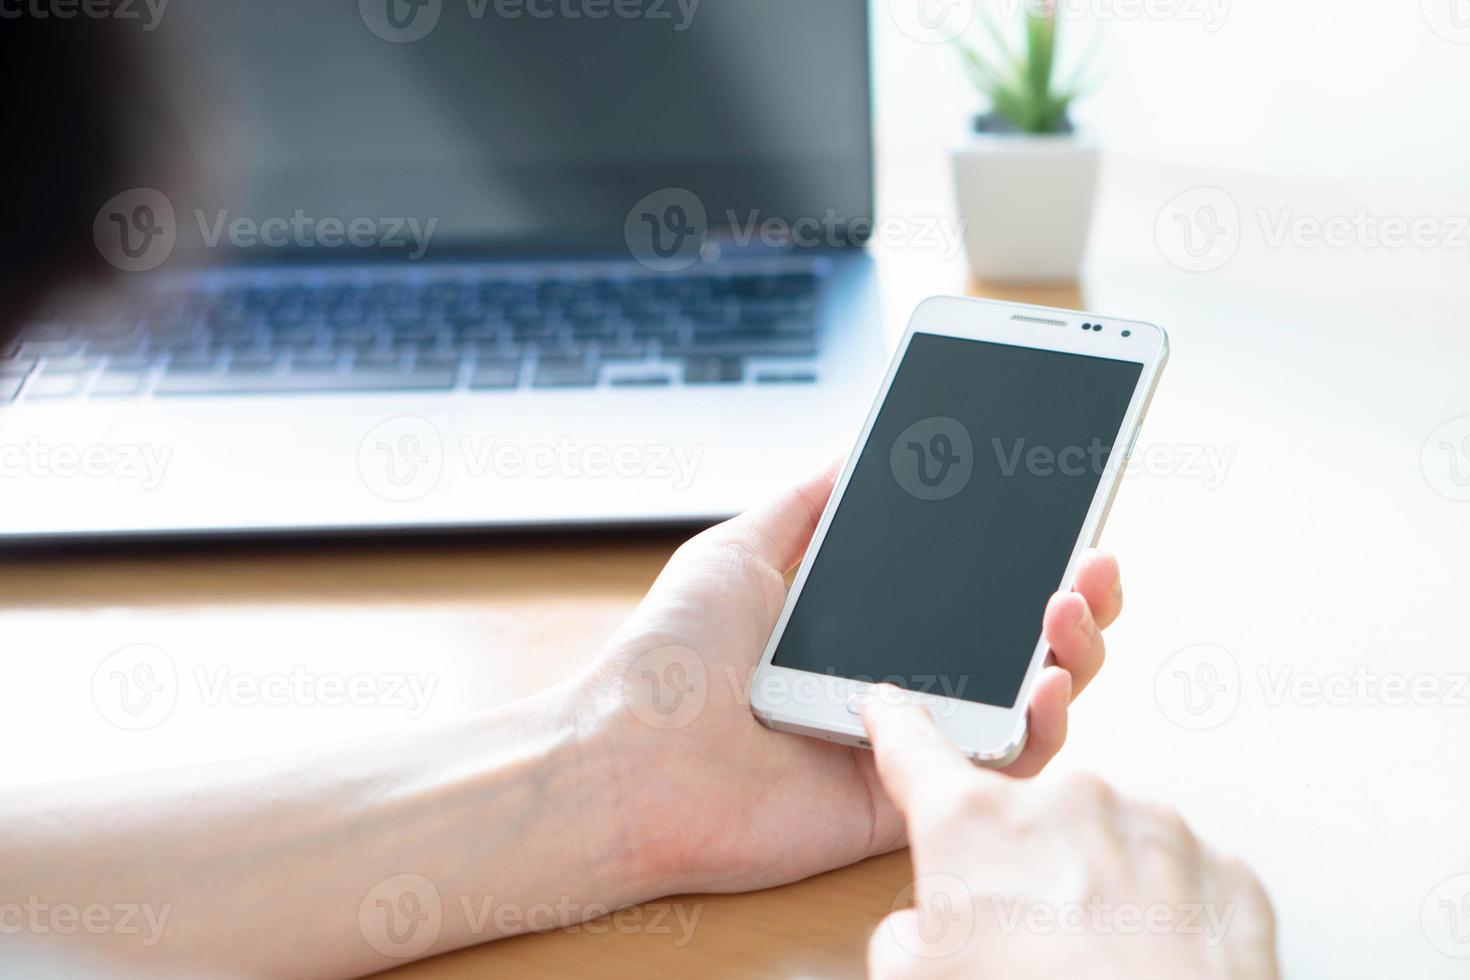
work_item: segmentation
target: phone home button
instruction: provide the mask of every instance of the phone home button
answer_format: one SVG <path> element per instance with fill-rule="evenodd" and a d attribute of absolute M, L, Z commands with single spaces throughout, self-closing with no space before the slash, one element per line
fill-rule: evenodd
<path fill-rule="evenodd" d="M 851 714 L 861 716 L 863 706 L 866 702 L 864 696 L 859 694 L 854 694 L 849 696 L 846 702 L 846 710 Z"/>

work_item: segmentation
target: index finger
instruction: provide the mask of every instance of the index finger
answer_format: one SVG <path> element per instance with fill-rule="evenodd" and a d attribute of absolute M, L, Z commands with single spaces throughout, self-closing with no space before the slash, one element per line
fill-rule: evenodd
<path fill-rule="evenodd" d="M 951 795 L 959 780 L 974 780 L 978 772 L 937 727 L 926 708 L 903 701 L 899 689 L 890 685 L 879 685 L 863 711 L 863 719 L 873 746 L 877 771 L 886 793 L 908 821 L 923 805 L 923 801 L 940 793 Z"/>
<path fill-rule="evenodd" d="M 1117 619 L 1122 609 L 1123 596 L 1119 566 L 1116 558 L 1109 553 L 1090 549 L 1082 557 L 1074 578 L 1073 589 L 1085 599 L 1099 629 L 1106 629 Z"/>

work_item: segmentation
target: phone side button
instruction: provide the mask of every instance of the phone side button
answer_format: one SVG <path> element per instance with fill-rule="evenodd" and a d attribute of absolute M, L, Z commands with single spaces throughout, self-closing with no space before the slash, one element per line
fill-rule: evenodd
<path fill-rule="evenodd" d="M 1129 439 L 1124 455 L 1125 460 L 1131 459 L 1133 452 L 1141 430 L 1141 423 L 1137 423 L 1134 428 Z"/>

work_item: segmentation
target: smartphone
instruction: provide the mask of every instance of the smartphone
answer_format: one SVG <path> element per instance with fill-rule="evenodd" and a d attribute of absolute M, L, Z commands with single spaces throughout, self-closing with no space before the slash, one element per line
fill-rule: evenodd
<path fill-rule="evenodd" d="M 870 748 L 859 711 L 877 683 L 887 682 L 929 709 L 941 729 L 975 762 L 998 767 L 1013 761 L 1026 745 L 1026 704 L 1048 653 L 1042 634 L 1042 613 L 1051 594 L 1070 583 L 1080 552 L 1096 542 L 1169 352 L 1166 333 L 1150 324 L 1055 309 L 940 296 L 921 303 L 909 323 L 854 450 L 842 470 L 750 687 L 754 715 L 769 728 Z"/>

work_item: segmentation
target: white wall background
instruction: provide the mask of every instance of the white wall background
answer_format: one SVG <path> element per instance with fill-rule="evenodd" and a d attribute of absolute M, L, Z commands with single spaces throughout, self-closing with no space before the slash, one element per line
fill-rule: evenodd
<path fill-rule="evenodd" d="M 1331 180 L 1470 189 L 1470 0 L 1061 0 L 1064 60 L 1077 57 L 1099 33 L 1098 86 L 1076 111 L 1077 121 L 1116 158 L 1129 158 Z M 984 102 L 970 89 L 951 45 L 919 41 L 898 26 L 921 1 L 940 11 L 947 2 L 958 17 L 982 2 L 1019 37 L 1018 0 L 873 0 L 878 136 L 883 177 L 934 184 L 947 195 L 948 178 L 942 148 L 962 131 L 967 117 Z M 884 200 L 911 201 L 915 188 L 884 180 Z"/>

